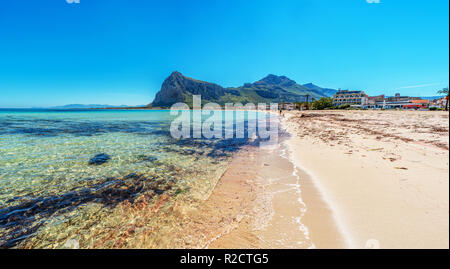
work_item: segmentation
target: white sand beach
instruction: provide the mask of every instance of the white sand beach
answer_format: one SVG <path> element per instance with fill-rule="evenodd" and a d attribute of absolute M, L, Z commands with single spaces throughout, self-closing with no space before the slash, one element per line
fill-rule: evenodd
<path fill-rule="evenodd" d="M 260 149 L 251 152 L 251 158 L 240 155 L 229 168 L 210 197 L 205 203 L 217 209 L 230 205 L 226 209 L 205 214 L 210 216 L 227 213 L 228 224 L 219 225 L 222 232 L 210 240 L 206 247 L 215 248 L 449 248 L 449 190 L 448 113 L 443 112 L 399 111 L 337 111 L 303 112 L 286 112 L 282 123 L 291 136 L 277 148 Z"/>
<path fill-rule="evenodd" d="M 293 137 L 287 142 L 291 151 L 294 162 L 302 169 L 308 173 L 331 209 L 337 224 L 350 248 L 378 247 L 383 248 L 449 248 L 449 159 L 448 142 L 449 112 L 403 111 L 328 111 L 326 112 L 293 112 L 286 115 L 284 123 Z"/>

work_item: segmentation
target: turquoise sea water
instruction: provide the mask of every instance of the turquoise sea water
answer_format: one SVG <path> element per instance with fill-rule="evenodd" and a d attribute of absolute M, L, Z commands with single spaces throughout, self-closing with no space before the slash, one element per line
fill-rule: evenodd
<path fill-rule="evenodd" d="M 176 202 L 188 205 L 206 198 L 226 168 L 233 152 L 250 143 L 248 137 L 241 139 L 175 139 L 170 136 L 169 127 L 173 118 L 168 111 L 122 110 L 51 111 L 47 110 L 0 110 L 0 248 L 61 248 L 71 239 L 79 243 L 80 247 L 175 247 L 169 234 L 176 236 L 178 227 L 175 223 L 168 223 L 169 213 L 163 210 Z M 158 212 L 141 212 L 135 208 L 143 204 L 147 206 L 161 200 L 163 196 L 165 203 Z M 90 164 L 91 159 L 100 153 L 110 157 L 104 163 L 96 165 Z M 138 225 L 139 229 L 133 228 L 133 236 L 120 237 L 131 225 Z M 237 121 L 249 121 L 247 116 Z"/>

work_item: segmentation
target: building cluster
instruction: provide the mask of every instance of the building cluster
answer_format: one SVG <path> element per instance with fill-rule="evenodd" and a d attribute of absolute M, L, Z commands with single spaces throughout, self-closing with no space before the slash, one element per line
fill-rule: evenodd
<path fill-rule="evenodd" d="M 340 90 L 333 96 L 333 105 L 336 106 L 345 105 L 349 105 L 353 108 L 372 109 L 428 109 L 432 107 L 440 108 L 444 108 L 446 100 L 445 97 L 440 99 L 433 100 L 423 99 L 419 97 L 402 96 L 398 92 L 395 96 L 385 97 L 384 95 L 374 96 L 369 96 L 363 91 L 356 91 Z"/>
<path fill-rule="evenodd" d="M 332 104 L 335 108 L 343 105 L 350 106 L 350 108 L 371 109 L 407 109 L 426 110 L 432 108 L 444 109 L 447 101 L 447 97 L 443 97 L 435 100 L 423 99 L 419 97 L 403 96 L 398 93 L 393 96 L 377 95 L 379 96 L 368 96 L 364 91 L 360 91 L 338 90 L 332 99 Z M 293 109 L 305 110 L 309 109 L 309 105 L 305 102 L 301 103 L 284 102 L 279 104 L 279 109 L 288 110 L 295 110 Z M 266 109 L 270 109 L 269 104 Z M 311 101 L 315 101 L 313 97 Z"/>

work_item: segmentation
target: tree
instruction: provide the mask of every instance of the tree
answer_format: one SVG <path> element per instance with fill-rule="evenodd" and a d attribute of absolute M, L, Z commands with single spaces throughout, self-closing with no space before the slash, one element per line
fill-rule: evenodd
<path fill-rule="evenodd" d="M 438 94 L 441 94 L 446 96 L 446 101 L 445 110 L 448 111 L 449 94 L 449 88 L 447 87 L 448 88 L 443 88 L 443 89 L 438 91 Z"/>
<path fill-rule="evenodd" d="M 306 102 L 307 110 L 309 110 L 310 109 L 309 104 L 309 99 L 310 95 L 308 94 L 306 94 Z"/>
<path fill-rule="evenodd" d="M 333 107 L 333 99 L 330 97 L 323 97 L 318 100 L 314 101 L 312 104 L 312 109 L 317 110 L 321 110 L 331 108 Z"/>

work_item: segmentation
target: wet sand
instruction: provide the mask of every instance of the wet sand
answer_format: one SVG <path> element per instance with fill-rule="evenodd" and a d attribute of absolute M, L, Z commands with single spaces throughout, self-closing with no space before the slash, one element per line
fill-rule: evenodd
<path fill-rule="evenodd" d="M 264 148 L 254 148 L 247 152 L 242 152 L 238 154 L 206 203 L 214 207 L 230 212 L 233 199 L 242 199 L 238 207 L 234 207 L 234 224 L 228 223 L 227 227 L 205 247 L 214 248 L 297 248 L 301 249 L 312 248 L 342 248 L 346 246 L 344 240 L 335 222 L 332 212 L 320 195 L 308 175 L 296 167 L 290 160 L 290 153 L 285 142 L 278 145 Z M 223 214 L 222 210 L 216 213 Z"/>

